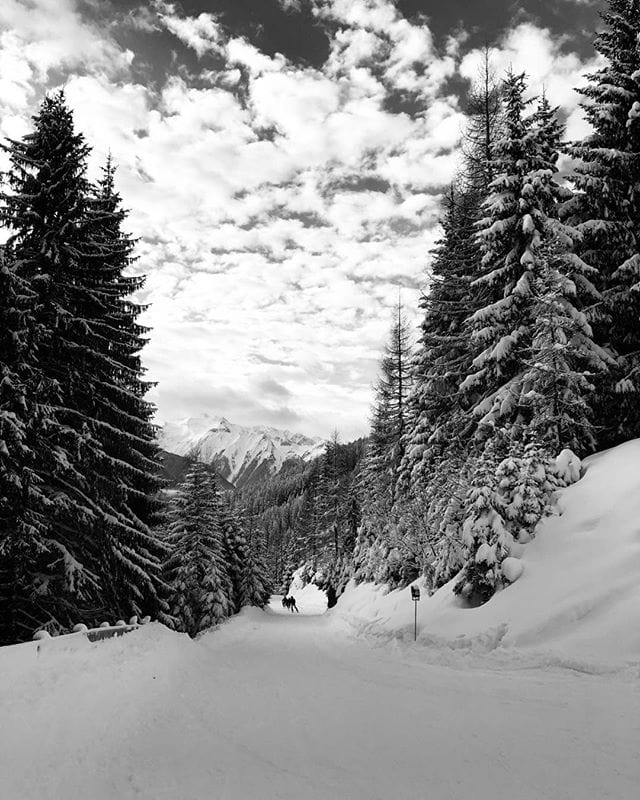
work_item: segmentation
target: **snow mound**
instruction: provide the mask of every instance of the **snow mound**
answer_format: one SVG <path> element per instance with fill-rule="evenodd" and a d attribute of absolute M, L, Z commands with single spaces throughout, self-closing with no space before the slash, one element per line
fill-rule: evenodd
<path fill-rule="evenodd" d="M 518 558 L 510 556 L 510 557 L 505 558 L 501 564 L 501 570 L 502 574 L 507 581 L 512 584 L 522 575 L 524 568 L 523 562 Z"/>
<path fill-rule="evenodd" d="M 418 603 L 418 639 L 424 644 L 441 647 L 489 650 L 515 648 L 544 655 L 547 662 L 590 670 L 636 666 L 640 660 L 640 442 L 635 440 L 588 458 L 582 464 L 582 479 L 562 491 L 559 500 L 559 513 L 541 522 L 533 540 L 521 548 L 520 559 L 509 557 L 505 575 L 512 583 L 479 608 L 469 609 L 453 593 L 454 580 Z M 383 587 L 350 584 L 330 614 L 334 620 L 346 622 L 359 632 L 413 641 L 413 606 L 408 588 L 387 593 Z"/>

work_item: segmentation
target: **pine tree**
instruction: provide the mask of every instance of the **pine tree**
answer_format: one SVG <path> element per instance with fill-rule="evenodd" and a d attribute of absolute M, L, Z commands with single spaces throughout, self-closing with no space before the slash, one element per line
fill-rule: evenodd
<path fill-rule="evenodd" d="M 640 269 L 640 40 L 640 2 L 636 0 L 608 0 L 608 9 L 602 16 L 606 28 L 595 38 L 595 48 L 606 62 L 602 68 L 590 76 L 587 86 L 579 90 L 587 98 L 583 107 L 593 132 L 570 148 L 571 155 L 579 162 L 573 179 L 578 192 L 569 210 L 584 238 L 581 254 L 586 262 L 598 271 L 598 288 L 603 292 L 603 301 L 593 307 L 591 316 L 596 342 L 609 350 L 616 365 L 597 382 L 597 417 L 604 427 L 597 441 L 600 447 L 607 447 L 640 435 Z"/>
<path fill-rule="evenodd" d="M 194 460 L 173 501 L 167 533 L 167 542 L 170 552 L 165 568 L 165 578 L 171 590 L 169 605 L 176 629 L 185 632 L 194 637 L 199 633 L 223 621 L 233 610 L 233 588 L 225 555 L 224 536 L 221 524 L 221 512 L 219 492 L 215 478 L 205 464 Z"/>
<path fill-rule="evenodd" d="M 270 598 L 273 593 L 273 587 L 267 573 L 267 568 L 261 555 L 256 552 L 252 552 L 249 556 L 244 568 L 240 590 L 241 590 L 241 606 L 255 606 L 263 609 L 269 602 Z"/>
<path fill-rule="evenodd" d="M 19 296 L 33 322 L 20 358 L 23 387 L 31 406 L 25 435 L 34 457 L 20 461 L 22 492 L 6 515 L 12 519 L 12 540 L 20 545 L 20 581 L 12 616 L 17 620 L 13 635 L 26 638 L 35 627 L 65 628 L 81 619 L 90 623 L 107 614 L 156 613 L 160 546 L 144 520 L 137 516 L 137 507 L 148 506 L 148 491 L 155 491 L 155 482 L 150 479 L 151 457 L 145 460 L 145 480 L 130 477 L 140 462 L 119 458 L 125 451 L 110 444 L 122 419 L 103 419 L 106 385 L 121 382 L 120 335 L 104 319 L 113 308 L 113 282 L 118 282 L 115 255 L 122 243 L 108 253 L 104 233 L 97 227 L 93 192 L 86 178 L 87 143 L 76 131 L 62 92 L 45 99 L 30 134 L 5 146 L 11 165 L 5 179 L 9 190 L 1 194 L 0 220 L 11 230 L 5 252 L 14 284 L 29 288 Z M 137 448 L 146 455 L 153 452 L 148 406 L 136 435 L 145 442 Z M 120 443 L 130 430 L 125 428 Z"/>
<path fill-rule="evenodd" d="M 470 430 L 464 401 L 459 386 L 470 370 L 471 352 L 465 320 L 482 305 L 482 294 L 471 290 L 471 282 L 479 273 L 481 254 L 476 234 L 481 208 L 496 169 L 494 151 L 501 128 L 501 88 L 491 69 L 489 50 L 485 48 L 484 59 L 478 81 L 471 88 L 467 97 L 467 121 L 462 144 L 463 161 L 461 173 L 444 198 L 443 234 L 432 253 L 429 291 L 419 305 L 424 311 L 420 337 L 412 369 L 413 388 L 408 400 L 410 423 L 405 437 L 403 462 L 400 471 L 400 488 L 403 495 L 411 493 L 422 496 L 429 490 L 435 465 L 441 470 L 443 461 L 450 457 L 458 462 Z"/>
<path fill-rule="evenodd" d="M 70 614 L 86 601 L 94 600 L 99 549 L 90 536 L 75 534 L 75 526 L 84 532 L 98 521 L 98 509 L 86 493 L 87 485 L 76 455 L 86 450 L 86 438 L 58 412 L 64 401 L 65 372 L 72 362 L 69 330 L 79 327 L 69 306 L 78 264 L 77 250 L 87 221 L 84 210 L 87 187 L 84 175 L 88 149 L 81 136 L 74 134 L 71 119 L 60 98 L 47 98 L 34 120 L 35 130 L 21 142 L 10 142 L 5 148 L 12 164 L 5 180 L 10 190 L 1 194 L 0 218 L 12 232 L 5 251 L 12 283 L 27 288 L 21 292 L 34 322 L 27 340 L 22 340 L 19 372 L 33 379 L 21 383 L 36 418 L 26 424 L 33 458 L 17 461 L 22 487 L 21 495 L 12 497 L 13 507 L 5 510 L 13 528 L 5 542 L 16 578 L 13 600 L 17 605 L 8 612 L 15 621 L 12 635 L 22 638 L 44 623 L 60 628 L 71 622 Z"/>
<path fill-rule="evenodd" d="M 38 622 L 29 615 L 33 578 L 28 569 L 35 557 L 34 546 L 48 536 L 48 500 L 34 471 L 36 463 L 43 460 L 48 449 L 46 439 L 40 434 L 46 410 L 34 403 L 33 394 L 43 378 L 32 355 L 32 340 L 39 332 L 34 316 L 35 294 L 6 257 L 2 247 L 0 256 L 0 644 L 9 644 L 26 636 Z M 53 454 L 47 453 L 49 460 L 53 460 Z"/>
<path fill-rule="evenodd" d="M 341 516 L 343 500 L 343 488 L 340 481 L 341 463 L 340 441 L 338 431 L 335 430 L 326 445 L 323 457 L 323 473 L 321 485 L 321 491 L 323 495 L 323 517 L 322 526 L 325 532 L 328 548 L 334 561 L 339 558 L 341 542 Z"/>
<path fill-rule="evenodd" d="M 148 329 L 138 324 L 137 318 L 145 308 L 133 301 L 132 295 L 144 286 L 145 276 L 125 274 L 133 262 L 134 240 L 121 229 L 127 217 L 114 184 L 115 169 L 109 156 L 101 179 L 91 193 L 88 211 L 90 236 L 87 261 L 90 266 L 87 282 L 91 291 L 93 305 L 88 323 L 96 356 L 96 376 L 92 397 L 86 396 L 80 404 L 87 409 L 93 436 L 100 441 L 104 456 L 101 466 L 94 471 L 94 490 L 107 506 L 107 515 L 116 517 L 120 525 L 115 525 L 109 541 L 111 566 L 107 574 L 110 607 L 124 610 L 136 601 L 136 574 L 145 571 L 155 572 L 157 560 L 163 557 L 150 527 L 157 521 L 159 480 L 158 449 L 152 418 L 155 408 L 143 398 L 152 385 L 144 380 L 140 355 Z"/>
<path fill-rule="evenodd" d="M 518 470 L 508 501 L 509 505 L 507 512 L 510 530 L 514 539 L 525 544 L 532 538 L 537 524 L 552 511 L 555 491 L 562 485 L 557 477 L 552 460 L 547 450 L 533 437 L 524 447 L 523 455 L 515 462 Z"/>
<path fill-rule="evenodd" d="M 509 546 L 512 541 L 506 522 L 507 512 L 499 484 L 500 449 L 505 445 L 503 437 L 496 437 L 487 441 L 481 454 L 474 464 L 474 471 L 465 500 L 465 518 L 462 529 L 467 558 L 465 566 L 454 588 L 454 593 L 462 595 L 472 606 L 487 602 L 500 585 L 499 563 L 509 552 Z"/>
<path fill-rule="evenodd" d="M 464 191 L 477 193 L 481 196 L 485 195 L 490 184 L 495 176 L 494 154 L 493 149 L 500 132 L 502 103 L 501 98 L 501 86 L 492 69 L 489 47 L 485 47 L 481 67 L 478 78 L 472 86 L 466 98 L 466 110 L 467 122 L 462 142 Z"/>
<path fill-rule="evenodd" d="M 454 441 L 462 442 L 467 426 L 459 386 L 469 370 L 471 356 L 465 320 L 473 310 L 470 283 L 480 257 L 475 228 L 478 212 L 478 195 L 473 191 L 463 191 L 452 186 L 445 202 L 444 233 L 434 251 L 430 290 L 421 302 L 424 315 L 421 325 L 421 335 L 412 367 L 413 387 L 408 399 L 410 423 L 405 437 L 403 459 L 400 468 L 400 486 L 402 493 L 420 493 L 429 484 L 434 465 L 442 460 L 444 451 L 451 448 Z"/>
<path fill-rule="evenodd" d="M 531 423 L 531 410 L 526 399 L 535 388 L 525 377 L 537 326 L 535 286 L 538 273 L 544 272 L 552 244 L 554 264 L 566 281 L 556 285 L 565 289 L 562 301 L 568 306 L 572 291 L 577 305 L 575 312 L 567 307 L 567 312 L 578 318 L 580 307 L 598 296 L 588 277 L 592 270 L 574 253 L 574 244 L 579 238 L 579 232 L 558 220 L 560 204 L 566 200 L 566 190 L 556 181 L 557 159 L 562 129 L 545 99 L 531 116 L 526 116 L 525 79 L 524 75 L 509 75 L 505 83 L 505 110 L 504 135 L 495 148 L 498 172 L 485 205 L 487 216 L 480 223 L 484 273 L 472 283 L 486 303 L 470 317 L 471 343 L 474 354 L 473 367 L 461 386 L 469 401 L 480 428 L 519 426 Z M 579 345 L 589 350 L 584 358 L 592 358 L 599 368 L 606 368 L 597 350 L 590 341 L 588 327 L 583 327 Z M 590 432 L 586 430 L 585 447 L 590 443 Z"/>
<path fill-rule="evenodd" d="M 595 388 L 594 380 L 605 371 L 612 361 L 605 352 L 594 343 L 592 331 L 584 312 L 575 308 L 576 284 L 563 273 L 562 266 L 555 263 L 556 242 L 552 241 L 541 247 L 537 257 L 538 267 L 533 287 L 534 303 L 532 311 L 533 335 L 530 354 L 522 381 L 522 406 L 528 408 L 530 421 L 528 429 L 549 452 L 557 454 L 565 447 L 578 452 L 592 452 L 596 446 L 592 407 Z"/>
<path fill-rule="evenodd" d="M 231 505 L 230 501 L 222 500 L 220 507 L 220 522 L 223 540 L 225 558 L 232 589 L 231 596 L 231 613 L 239 612 L 243 604 L 243 589 L 245 574 L 250 560 L 248 544 L 243 529 L 238 511 Z"/>
<path fill-rule="evenodd" d="M 411 333 L 399 302 L 395 317 L 381 363 L 381 373 L 377 384 L 372 413 L 369 441 L 365 470 L 367 474 L 365 481 L 371 496 L 390 506 L 395 498 L 400 466 L 404 452 L 404 440 L 407 424 L 407 400 L 411 387 Z"/>

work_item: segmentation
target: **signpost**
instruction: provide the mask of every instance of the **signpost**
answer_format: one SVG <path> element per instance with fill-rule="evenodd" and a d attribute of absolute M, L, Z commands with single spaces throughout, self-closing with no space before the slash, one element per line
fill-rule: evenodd
<path fill-rule="evenodd" d="M 411 587 L 411 598 L 414 602 L 414 642 L 417 638 L 417 605 L 420 598 L 420 588 L 416 586 L 412 585 Z"/>

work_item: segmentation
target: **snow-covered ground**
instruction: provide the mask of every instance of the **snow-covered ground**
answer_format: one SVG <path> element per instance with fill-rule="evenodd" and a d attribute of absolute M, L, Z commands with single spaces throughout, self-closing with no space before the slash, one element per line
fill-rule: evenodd
<path fill-rule="evenodd" d="M 391 593 L 369 586 L 350 587 L 335 608 L 325 614 L 325 596 L 313 586 L 292 586 L 301 613 L 289 613 L 275 596 L 268 611 L 249 610 L 195 641 L 153 623 L 118 638 L 91 644 L 80 634 L 0 649 L 0 798 L 10 800 L 300 800 L 423 800 L 636 800 L 640 784 L 640 442 L 632 442 L 588 460 L 585 477 L 561 495 L 562 515 L 547 520 L 521 554 L 523 576 L 480 609 L 461 608 L 448 586 L 419 604 L 419 640 L 413 643 L 413 608 L 408 589 Z"/>
<path fill-rule="evenodd" d="M 558 665 L 590 672 L 626 671 L 640 678 L 640 440 L 635 440 L 585 460 L 583 478 L 560 493 L 560 514 L 546 519 L 537 529 L 536 538 L 516 551 L 524 570 L 516 582 L 493 597 L 490 602 L 476 609 L 466 608 L 452 592 L 453 581 L 428 598 L 424 593 L 418 609 L 419 642 L 430 649 L 431 657 L 445 658 L 447 651 L 490 653 L 498 660 L 541 665 Z M 349 586 L 334 612 L 357 631 L 383 638 L 413 640 L 414 611 L 408 588 L 389 593 L 374 585 Z"/>
<path fill-rule="evenodd" d="M 0 655 L 0 796 L 9 800 L 285 800 L 360 800 L 426 798 L 437 800 L 595 800 L 636 798 L 639 780 L 640 702 L 637 685 L 625 674 L 604 677 L 556 669 L 517 669 L 468 663 L 446 666 L 430 664 L 425 647 L 399 642 L 383 647 L 351 635 L 338 614 L 318 614 L 319 605 L 299 596 L 300 614 L 285 613 L 276 597 L 271 612 L 251 610 L 194 642 L 155 623 L 116 639 L 90 644 L 81 638 L 33 644 L 4 648 Z"/>

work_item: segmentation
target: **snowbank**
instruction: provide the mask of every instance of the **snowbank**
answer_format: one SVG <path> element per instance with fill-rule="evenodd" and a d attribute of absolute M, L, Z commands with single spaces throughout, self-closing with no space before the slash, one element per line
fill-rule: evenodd
<path fill-rule="evenodd" d="M 418 610 L 418 639 L 422 644 L 487 652 L 515 648 L 536 652 L 551 662 L 582 669 L 621 667 L 640 663 L 640 439 L 586 459 L 584 477 L 561 493 L 558 514 L 540 523 L 534 540 L 522 548 L 522 571 L 510 564 L 516 582 L 494 596 L 487 604 L 475 609 L 465 608 L 452 591 L 453 581 L 428 598 L 423 590 Z M 414 610 L 409 588 L 386 593 L 384 588 L 369 585 L 350 585 L 330 614 L 335 622 L 347 622 L 357 631 L 412 641 Z"/>
<path fill-rule="evenodd" d="M 636 800 L 638 783 L 638 694 L 628 680 L 553 670 L 491 669 L 462 670 L 436 666 L 407 646 L 376 647 L 335 628 L 330 614 L 315 615 L 270 613 L 249 607 L 228 622 L 194 640 L 152 623 L 119 638 L 91 644 L 85 637 L 59 637 L 39 649 L 32 644 L 0 648 L 0 797 L 4 800 L 264 800 L 378 800 L 471 800 Z"/>

